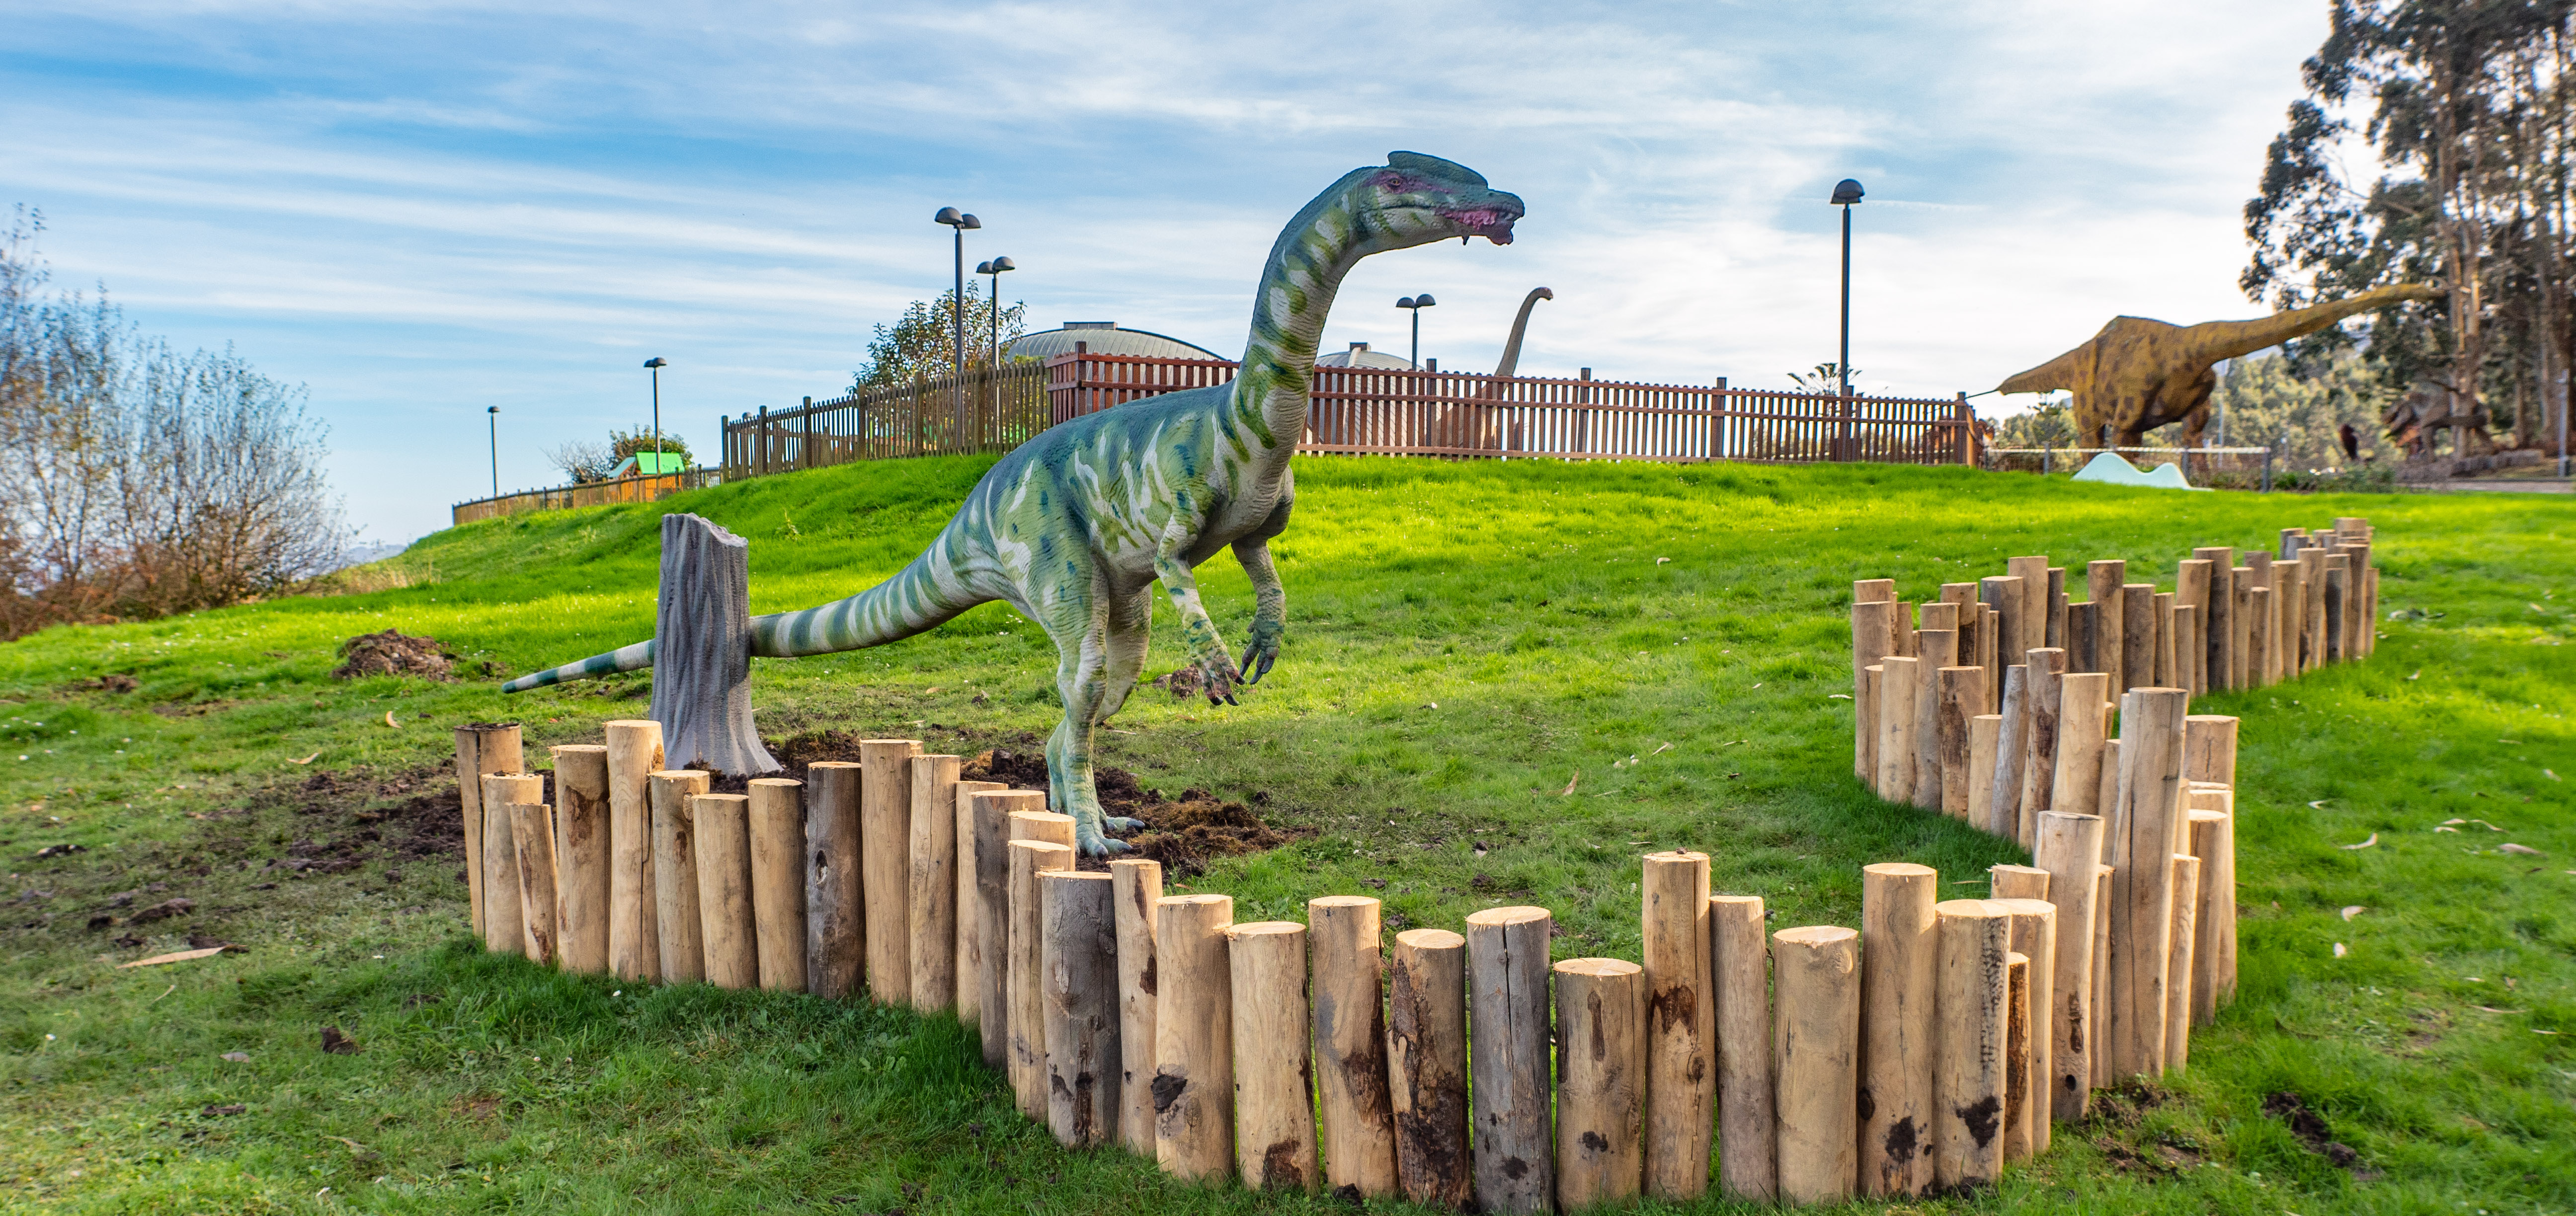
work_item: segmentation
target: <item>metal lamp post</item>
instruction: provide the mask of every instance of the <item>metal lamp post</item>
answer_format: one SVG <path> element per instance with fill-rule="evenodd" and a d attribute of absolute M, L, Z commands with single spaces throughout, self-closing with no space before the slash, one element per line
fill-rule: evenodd
<path fill-rule="evenodd" d="M 981 228 L 980 220 L 971 213 L 963 213 L 954 207 L 942 207 L 934 217 L 934 222 L 951 227 L 954 238 L 954 280 L 952 300 L 953 373 L 952 424 L 963 417 L 963 387 L 964 369 L 963 346 L 963 278 L 965 271 L 962 248 L 963 231 Z"/>
<path fill-rule="evenodd" d="M 659 432 L 658 379 L 659 370 L 667 365 L 667 360 L 657 356 L 644 361 L 643 366 L 651 371 L 652 379 L 652 438 L 655 461 L 654 474 L 660 474 L 662 445 Z"/>
<path fill-rule="evenodd" d="M 989 276 L 988 303 L 989 337 L 991 365 L 988 381 L 991 385 L 994 411 L 998 416 L 1000 390 L 1001 350 L 998 337 L 998 274 L 1017 269 L 1011 258 L 1002 256 L 978 264 L 975 272 Z M 980 434 L 976 437 L 980 440 L 984 437 Z"/>
<path fill-rule="evenodd" d="M 496 405 L 487 407 L 487 421 L 490 433 L 492 481 L 492 491 L 494 499 L 499 497 L 497 470 L 497 417 L 498 409 Z"/>
<path fill-rule="evenodd" d="M 1852 459 L 1853 433 L 1849 354 L 1851 282 L 1851 207 L 1862 202 L 1864 195 L 1863 185 L 1854 179 L 1842 179 L 1834 188 L 1829 202 L 1842 208 L 1842 247 L 1840 315 L 1840 339 L 1837 367 L 1840 399 L 1838 411 L 1842 418 L 1839 440 L 1839 459 Z"/>
<path fill-rule="evenodd" d="M 1411 366 L 1420 369 L 1420 309 L 1437 305 L 1432 294 L 1423 293 L 1417 296 L 1401 297 L 1397 303 L 1398 307 L 1410 311 L 1412 316 Z"/>

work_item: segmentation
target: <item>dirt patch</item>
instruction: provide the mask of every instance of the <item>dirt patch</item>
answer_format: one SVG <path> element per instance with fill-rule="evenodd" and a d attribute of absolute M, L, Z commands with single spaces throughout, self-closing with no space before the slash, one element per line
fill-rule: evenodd
<path fill-rule="evenodd" d="M 1162 862 L 1170 878 L 1203 872 L 1209 859 L 1265 851 L 1314 834 L 1311 828 L 1270 826 L 1246 803 L 1218 800 L 1207 791 L 1191 789 L 1174 798 L 1142 784 L 1134 772 L 1113 766 L 1096 766 L 1093 781 L 1105 815 L 1139 819 L 1147 828 L 1127 837 L 1135 852 L 1120 855 Z M 1002 782 L 1012 789 L 1045 790 L 1049 785 L 1046 761 L 1030 735 L 1020 746 L 984 750 L 961 763 L 960 779 Z M 792 778 L 804 779 L 807 767 L 816 761 L 859 761 L 861 737 L 846 731 L 828 730 L 764 742 Z M 721 791 L 740 792 L 742 780 L 719 774 L 714 785 Z M 1085 870 L 1105 870 L 1107 858 L 1082 858 L 1078 865 Z"/>
<path fill-rule="evenodd" d="M 2282 1121 L 2308 1150 L 2351 1174 L 2357 1182 L 2374 1181 L 2381 1174 L 2363 1161 L 2357 1151 L 2332 1139 L 2331 1130 L 2322 1117 L 2314 1111 L 2294 1092 L 2283 1091 L 2268 1095 L 2263 1102 L 2264 1115 Z"/>
<path fill-rule="evenodd" d="M 389 629 L 380 633 L 358 635 L 342 643 L 338 651 L 345 661 L 331 673 L 338 680 L 387 675 L 407 675 L 452 682 L 455 657 L 433 638 L 403 635 L 396 629 Z"/>

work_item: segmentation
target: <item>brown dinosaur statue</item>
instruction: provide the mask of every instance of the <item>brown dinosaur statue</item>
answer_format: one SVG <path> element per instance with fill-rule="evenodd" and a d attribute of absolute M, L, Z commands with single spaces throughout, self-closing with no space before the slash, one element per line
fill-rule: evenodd
<path fill-rule="evenodd" d="M 2072 390 L 2074 419 L 2080 442 L 2096 441 L 2108 427 L 2117 446 L 2140 446 L 2146 431 L 2176 421 L 2186 422 L 2184 446 L 2197 446 L 2209 420 L 2215 363 L 2253 353 L 2317 331 L 2349 317 L 2400 302 L 2443 299 L 2443 289 L 2429 284 L 2397 284 L 2259 319 L 2180 326 L 2141 317 L 2117 316 L 2088 342 L 2041 365 L 2005 379 L 1996 392 L 2013 393 Z"/>

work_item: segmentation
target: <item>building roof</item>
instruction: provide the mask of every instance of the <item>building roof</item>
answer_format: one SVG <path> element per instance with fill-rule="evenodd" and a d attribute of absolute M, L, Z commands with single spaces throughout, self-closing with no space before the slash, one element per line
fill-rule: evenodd
<path fill-rule="evenodd" d="M 1345 351 L 1319 355 L 1315 361 L 1317 366 L 1372 368 L 1379 369 L 1409 369 L 1412 365 L 1405 359 L 1372 350 L 1367 342 L 1352 342 Z"/>
<path fill-rule="evenodd" d="M 1069 322 L 1057 329 L 1024 335 L 1010 343 L 1006 349 L 1008 356 L 1044 359 L 1074 352 L 1076 342 L 1084 343 L 1090 353 L 1099 354 L 1197 359 L 1222 359 L 1226 357 L 1198 345 L 1150 331 L 1120 328 L 1113 322 Z"/>

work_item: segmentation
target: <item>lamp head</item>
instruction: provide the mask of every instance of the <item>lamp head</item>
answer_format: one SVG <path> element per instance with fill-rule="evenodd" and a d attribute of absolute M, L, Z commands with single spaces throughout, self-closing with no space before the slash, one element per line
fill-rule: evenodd
<path fill-rule="evenodd" d="M 974 215 L 969 213 L 962 216 L 959 227 L 963 229 L 981 229 L 980 220 Z"/>
<path fill-rule="evenodd" d="M 977 274 L 991 274 L 995 273 L 994 263 L 988 260 L 977 264 L 973 272 Z"/>
<path fill-rule="evenodd" d="M 1414 298 L 1410 296 L 1399 297 L 1396 306 L 1402 309 L 1411 309 L 1416 307 Z"/>
<path fill-rule="evenodd" d="M 934 216 L 934 222 L 940 224 L 954 227 L 962 225 L 964 217 L 956 207 L 942 207 Z"/>
<path fill-rule="evenodd" d="M 1857 205 L 1863 201 L 1864 192 L 1862 184 L 1856 180 L 1846 178 L 1836 184 L 1830 201 L 1831 205 Z"/>
<path fill-rule="evenodd" d="M 644 362 L 642 366 L 648 368 L 657 369 L 668 365 L 666 360 L 660 357 L 653 357 Z"/>
<path fill-rule="evenodd" d="M 1430 293 L 1423 293 L 1413 298 L 1413 307 L 1418 310 L 1419 308 L 1435 306 L 1437 302 Z"/>
<path fill-rule="evenodd" d="M 487 414 L 497 415 L 498 411 L 498 406 L 487 406 Z"/>
<path fill-rule="evenodd" d="M 989 273 L 999 273 L 1012 271 L 1016 269 L 1014 262 L 1007 256 L 994 258 L 990 264 L 992 269 Z"/>

